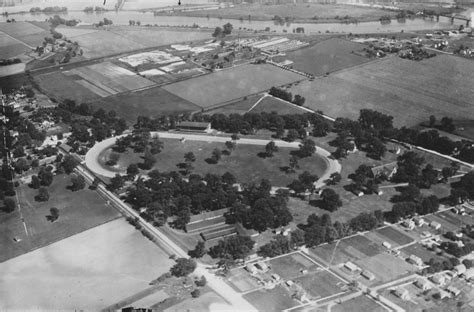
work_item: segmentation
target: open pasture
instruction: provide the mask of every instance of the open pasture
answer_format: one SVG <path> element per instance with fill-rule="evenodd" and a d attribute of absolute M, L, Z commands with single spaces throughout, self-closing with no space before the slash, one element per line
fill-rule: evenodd
<path fill-rule="evenodd" d="M 131 123 L 135 123 L 138 116 L 148 116 L 149 118 L 180 112 L 178 113 L 197 111 L 199 107 L 159 87 L 154 87 L 148 89 L 104 98 L 90 103 L 91 106 L 95 109 L 103 108 L 105 110 L 115 110 L 119 116 L 124 118 Z"/>
<path fill-rule="evenodd" d="M 354 53 L 362 50 L 364 45 L 340 38 L 331 38 L 318 43 L 314 45 L 286 53 L 286 56 L 278 57 L 274 61 L 280 61 L 286 59 L 293 60 L 292 68 L 312 74 L 316 76 L 319 76 L 346 68 L 365 63 L 371 60 L 368 58 Z"/>
<path fill-rule="evenodd" d="M 267 96 L 262 99 L 259 103 L 250 110 L 250 112 L 255 113 L 260 113 L 264 112 L 269 113 L 275 112 L 280 115 L 293 114 L 301 114 L 308 113 L 308 111 L 296 105 L 287 102 L 272 96 Z"/>
<path fill-rule="evenodd" d="M 94 191 L 86 189 L 74 192 L 65 188 L 70 184 L 70 177 L 66 175 L 59 175 L 54 177 L 52 185 L 48 187 L 50 198 L 48 202 L 38 202 L 33 199 L 39 192 L 23 184 L 16 189 L 20 200 L 21 210 L 28 232 L 27 236 L 17 208 L 12 214 L 0 214 L 0 224 L 4 234 L 0 238 L 1 251 L 0 256 L 0 262 L 20 255 L 32 250 L 39 248 L 119 217 L 120 215 L 115 209 L 107 205 L 103 199 Z M 53 206 L 59 209 L 59 219 L 52 223 L 47 219 Z M 14 237 L 20 238 L 20 242 L 13 242 Z"/>
<path fill-rule="evenodd" d="M 81 310 L 98 311 L 143 291 L 149 288 L 150 281 L 168 271 L 173 262 L 166 253 L 143 236 L 123 219 L 119 219 L 94 228 L 48 246 L 0 264 L 2 299 L 0 303 L 0 310 Z"/>
<path fill-rule="evenodd" d="M 298 305 L 299 303 L 291 297 L 290 293 L 286 289 L 281 286 L 277 286 L 269 291 L 264 289 L 255 291 L 244 295 L 243 297 L 251 303 L 258 311 L 275 312 L 280 311 L 294 307 Z"/>
<path fill-rule="evenodd" d="M 374 274 L 376 282 L 381 282 L 385 283 L 404 276 L 414 273 L 417 269 L 417 268 L 400 258 L 394 256 L 387 253 L 380 253 L 380 254 L 361 260 L 354 261 L 355 263 L 363 269 L 368 271 Z"/>
<path fill-rule="evenodd" d="M 318 270 L 320 267 L 312 261 L 298 252 L 275 258 L 268 261 L 268 263 L 271 267 L 273 272 L 277 274 L 284 280 L 290 280 L 302 275 L 302 270 L 306 270 L 310 272 Z"/>
<path fill-rule="evenodd" d="M 474 93 L 471 82 L 473 77 L 474 63 L 466 59 L 444 55 L 439 55 L 433 58 L 417 62 L 394 57 L 389 57 L 383 60 L 369 63 L 352 69 L 345 70 L 311 82 L 306 81 L 289 89 L 294 94 L 300 94 L 307 99 L 305 106 L 315 110 L 321 110 L 326 114 L 332 117 L 344 117 L 355 119 L 359 117 L 360 109 L 367 108 L 376 110 L 394 116 L 394 125 L 399 126 L 413 126 L 427 120 L 431 114 L 440 118 L 446 116 L 458 119 L 474 119 L 474 110 L 472 110 L 472 100 Z"/>
<path fill-rule="evenodd" d="M 162 152 L 156 155 L 157 161 L 154 168 L 162 172 L 179 170 L 178 164 L 184 162 L 184 154 L 188 152 L 193 152 L 197 160 L 193 164 L 194 168 L 193 172 L 203 176 L 207 173 L 222 175 L 226 172 L 232 173 L 236 178 L 237 182 L 242 183 L 260 183 L 262 179 L 268 179 L 273 186 L 285 186 L 292 182 L 300 174 L 306 170 L 319 176 L 323 175 L 327 167 L 325 159 L 316 154 L 310 157 L 304 158 L 299 161 L 300 168 L 294 173 L 288 174 L 280 168 L 288 165 L 288 161 L 292 148 L 281 148 L 270 158 L 262 158 L 257 155 L 265 151 L 265 146 L 245 144 L 238 144 L 233 152 L 229 155 L 222 155 L 221 160 L 217 164 L 213 164 L 206 161 L 211 155 L 215 147 L 225 151 L 226 148 L 224 143 L 219 143 L 200 141 L 186 140 L 184 143 L 176 139 L 162 139 L 164 146 Z M 143 154 L 129 153 L 119 160 L 120 167 L 118 169 L 125 171 L 129 164 L 144 161 L 140 158 Z M 108 168 L 105 164 L 106 159 L 103 158 L 99 160 L 104 166 Z"/>
<path fill-rule="evenodd" d="M 369 297 L 364 295 L 360 296 L 335 305 L 331 307 L 331 311 L 338 312 L 357 312 L 361 311 L 380 312 L 387 312 L 388 310 Z"/>
<path fill-rule="evenodd" d="M 320 299 L 337 294 L 343 292 L 343 291 L 339 285 L 342 285 L 342 281 L 331 273 L 325 270 L 318 272 L 314 273 L 310 273 L 296 279 L 295 282 L 299 283 L 308 293 L 310 298 L 316 298 Z"/>
<path fill-rule="evenodd" d="M 258 93 L 271 88 L 273 86 L 279 86 L 303 79 L 304 77 L 289 71 L 283 70 L 275 66 L 267 64 L 256 65 L 252 64 L 248 64 L 215 72 L 210 74 L 167 85 L 164 89 L 204 108 L 211 107 L 218 104 L 233 101 L 248 95 Z"/>

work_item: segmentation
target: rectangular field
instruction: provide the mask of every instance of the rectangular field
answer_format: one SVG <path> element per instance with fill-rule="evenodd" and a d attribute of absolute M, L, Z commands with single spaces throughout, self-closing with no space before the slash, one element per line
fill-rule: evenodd
<path fill-rule="evenodd" d="M 319 299 L 327 297 L 342 292 L 341 288 L 337 285 L 341 283 L 341 280 L 336 277 L 332 274 L 325 270 L 318 272 L 314 273 L 310 273 L 304 276 L 300 277 L 295 280 L 298 283 L 307 291 L 311 298 L 319 298 Z"/>
<path fill-rule="evenodd" d="M 474 119 L 474 112 L 471 101 L 474 96 L 474 89 L 471 82 L 474 70 L 474 63 L 466 59 L 445 55 L 439 55 L 433 58 L 418 62 L 402 59 L 395 56 L 339 72 L 324 78 L 317 79 L 313 82 L 305 81 L 289 90 L 294 94 L 300 94 L 308 100 L 305 106 L 314 109 L 319 109 L 331 117 L 345 117 L 357 120 L 361 108 L 373 109 L 393 116 L 395 126 L 412 126 L 428 119 L 430 115 L 442 117 L 446 116 L 457 119 Z"/>
<path fill-rule="evenodd" d="M 392 241 L 396 243 L 398 246 L 407 244 L 412 242 L 414 239 L 401 232 L 401 231 L 392 226 L 388 226 L 381 229 L 376 230 L 375 232 L 380 235 L 387 238 Z"/>
<path fill-rule="evenodd" d="M 0 262 L 18 256 L 27 252 L 52 243 L 119 217 L 118 211 L 111 207 L 106 205 L 105 201 L 95 192 L 87 189 L 72 192 L 65 187 L 70 184 L 70 177 L 66 175 L 59 175 L 54 177 L 53 183 L 48 188 L 50 199 L 46 202 L 35 202 L 34 197 L 38 194 L 38 190 L 31 189 L 26 185 L 21 185 L 16 189 L 20 200 L 21 211 L 28 232 L 27 236 L 17 208 L 12 214 L 0 214 L 0 225 L 4 233 L 0 238 L 1 251 L 0 256 Z M 46 217 L 50 214 L 50 207 L 55 207 L 59 209 L 59 219 L 53 223 L 49 222 Z M 20 243 L 13 241 L 14 237 L 21 239 Z"/>
<path fill-rule="evenodd" d="M 115 110 L 118 115 L 133 123 L 136 122 L 136 118 L 139 116 L 157 117 L 157 116 L 180 112 L 190 112 L 199 110 L 199 107 L 190 102 L 175 95 L 159 87 L 155 87 L 146 90 L 113 96 L 89 103 L 95 109 L 103 108 L 105 110 Z"/>
<path fill-rule="evenodd" d="M 318 43 L 314 45 L 286 53 L 286 55 L 277 59 L 288 59 L 294 62 L 292 65 L 295 69 L 319 76 L 345 68 L 350 67 L 364 63 L 369 62 L 369 58 L 352 53 L 355 51 L 361 51 L 364 47 L 364 45 L 347 40 L 338 38 L 332 38 Z"/>
<path fill-rule="evenodd" d="M 168 255 L 123 219 L 119 219 L 107 223 L 45 247 L 0 264 L 0 289 L 2 289 L 2 299 L 0 303 L 0 310 L 77 310 L 98 311 L 149 289 L 151 280 L 168 271 L 174 262 L 169 259 Z M 77 215 L 74 220 L 80 220 Z M 50 294 L 54 288 L 54 295 Z"/>
<path fill-rule="evenodd" d="M 164 89 L 204 108 L 238 99 L 247 95 L 258 93 L 271 88 L 273 86 L 279 86 L 303 79 L 304 77 L 289 71 L 283 70 L 275 66 L 264 64 L 258 65 L 248 64 L 232 68 L 219 71 L 206 75 L 167 85 Z"/>
<path fill-rule="evenodd" d="M 361 294 L 361 296 L 351 299 L 340 304 L 337 304 L 332 307 L 331 311 L 338 312 L 356 312 L 360 311 L 381 312 L 385 312 L 390 311 L 369 297 Z"/>
<path fill-rule="evenodd" d="M 258 290 L 247 294 L 243 296 L 246 299 L 253 305 L 255 306 L 258 311 L 274 312 L 285 310 L 298 305 L 298 302 L 291 297 L 289 293 L 286 289 L 281 286 L 277 286 L 270 290 Z"/>
<path fill-rule="evenodd" d="M 319 266 L 301 254 L 299 253 L 292 253 L 294 254 L 287 255 L 273 259 L 271 259 L 268 263 L 271 267 L 273 272 L 278 274 L 284 280 L 290 280 L 299 276 L 302 275 L 301 271 L 304 270 L 313 271 L 318 270 Z"/>

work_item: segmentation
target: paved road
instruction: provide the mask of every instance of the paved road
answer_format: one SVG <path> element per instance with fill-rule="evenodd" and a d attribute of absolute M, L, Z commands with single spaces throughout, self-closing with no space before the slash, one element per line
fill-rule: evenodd
<path fill-rule="evenodd" d="M 205 276 L 207 283 L 214 291 L 228 302 L 231 306 L 216 306 L 215 309 L 229 311 L 248 311 L 250 312 L 257 311 L 248 301 L 243 298 L 241 294 L 237 292 L 226 283 L 222 278 L 207 270 L 204 264 L 198 263 L 197 267 L 193 274 Z M 154 236 L 157 240 L 159 245 L 161 246 L 178 257 L 189 258 L 186 251 L 184 250 L 172 241 L 163 233 L 157 228 L 147 222 L 135 211 L 131 207 L 125 203 L 114 194 L 108 191 L 102 183 L 97 188 L 98 193 L 111 203 L 126 216 L 130 216 L 138 219 L 140 224 Z M 75 171 L 84 176 L 87 182 L 91 184 L 95 177 L 90 173 L 82 165 L 78 165 Z"/>
<path fill-rule="evenodd" d="M 117 138 L 122 136 L 117 137 L 109 138 L 94 145 L 88 152 L 85 157 L 85 163 L 88 168 L 95 173 L 110 178 L 115 176 L 117 172 L 106 169 L 98 161 L 99 154 L 105 149 L 114 145 Z M 215 136 L 207 135 L 164 132 L 152 132 L 151 135 L 153 136 L 157 135 L 162 138 L 166 138 L 179 139 L 184 138 L 187 140 L 225 143 L 227 141 L 232 139 L 229 137 Z M 319 155 L 326 161 L 328 167 L 326 171 L 315 184 L 316 189 L 325 186 L 324 181 L 329 178 L 332 173 L 341 171 L 341 165 L 337 160 L 330 158 L 330 153 L 326 150 L 318 146 L 315 152 Z M 235 143 L 240 144 L 262 145 L 261 146 L 265 145 L 271 140 L 243 138 L 241 138 Z M 288 142 L 280 140 L 274 140 L 277 146 L 282 147 L 299 148 L 300 142 Z M 124 170 L 121 174 L 125 174 Z"/>

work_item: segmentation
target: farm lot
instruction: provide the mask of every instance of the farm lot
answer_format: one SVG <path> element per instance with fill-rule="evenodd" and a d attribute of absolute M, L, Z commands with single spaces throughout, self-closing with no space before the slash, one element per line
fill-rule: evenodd
<path fill-rule="evenodd" d="M 227 277 L 227 281 L 228 280 L 230 285 L 240 292 L 245 292 L 250 291 L 259 287 L 259 285 L 257 282 L 245 269 L 241 268 L 235 268 L 237 269 L 232 269 Z"/>
<path fill-rule="evenodd" d="M 189 41 L 194 41 L 204 39 L 211 39 L 211 31 L 198 31 L 178 30 L 160 27 L 136 27 L 112 26 L 105 30 L 98 30 L 92 29 L 88 26 L 73 27 L 67 27 L 63 26 L 58 28 L 59 31 L 74 41 L 78 41 L 84 52 L 85 58 L 92 58 L 101 57 L 128 52 L 141 49 Z"/>
<path fill-rule="evenodd" d="M 193 173 L 201 174 L 203 176 L 207 173 L 212 173 L 221 175 L 228 171 L 233 174 L 238 182 L 243 183 L 260 183 L 262 179 L 268 179 L 273 186 L 286 186 L 301 173 L 306 170 L 319 176 L 322 176 L 327 167 L 325 160 L 316 154 L 310 157 L 304 158 L 299 161 L 300 168 L 294 173 L 288 174 L 281 170 L 281 167 L 288 166 L 288 160 L 293 149 L 289 148 L 281 148 L 270 158 L 262 158 L 257 155 L 265 150 L 265 146 L 252 145 L 246 144 L 238 144 L 233 152 L 229 155 L 223 155 L 220 161 L 216 164 L 211 164 L 205 161 L 211 156 L 214 149 L 218 148 L 222 150 L 226 149 L 225 145 L 221 143 L 188 140 L 183 142 L 177 139 L 159 139 L 164 142 L 164 148 L 161 153 L 156 155 L 157 161 L 154 168 L 162 172 L 179 170 L 178 165 L 184 162 L 184 154 L 188 152 L 193 152 L 197 160 L 193 164 L 194 168 Z M 144 161 L 141 159 L 142 153 L 138 154 L 129 151 L 127 154 L 123 154 L 118 163 L 120 167 L 116 168 L 125 171 L 129 164 Z M 105 168 L 106 157 L 99 157 Z"/>
<path fill-rule="evenodd" d="M 300 276 L 302 276 L 302 270 L 306 270 L 309 272 L 316 271 L 320 269 L 319 265 L 316 264 L 312 261 L 298 252 L 294 253 L 275 258 L 268 261 L 268 264 L 271 266 L 272 272 L 277 274 L 284 280 L 291 280 Z"/>
<path fill-rule="evenodd" d="M 341 264 L 345 262 L 361 259 L 365 260 L 369 257 L 372 257 L 382 252 L 382 248 L 364 236 L 360 235 L 356 235 L 339 241 L 337 242 L 316 247 L 310 249 L 310 255 L 316 256 L 316 259 L 320 258 L 332 265 Z"/>
<path fill-rule="evenodd" d="M 2 249 L 0 256 L 0 262 L 18 256 L 27 252 L 47 245 L 119 217 L 121 215 L 113 208 L 106 205 L 104 200 L 94 191 L 86 189 L 74 192 L 67 190 L 65 186 L 70 185 L 70 177 L 66 175 L 57 175 L 48 189 L 51 198 L 46 202 L 35 202 L 34 197 L 38 194 L 38 190 L 31 189 L 26 185 L 21 185 L 16 189 L 20 200 L 21 212 L 26 224 L 29 236 L 26 234 L 17 208 L 12 214 L 0 214 L 0 223 L 4 234 L 0 239 L 0 245 Z M 59 208 L 59 219 L 53 223 L 49 222 L 46 217 L 50 214 L 51 207 Z M 20 242 L 13 242 L 14 237 L 20 238 Z"/>
<path fill-rule="evenodd" d="M 63 71 L 63 74 L 67 76 L 78 76 L 83 79 L 77 80 L 75 81 L 84 86 L 94 93 L 102 97 L 119 93 L 152 86 L 154 83 L 122 67 L 113 64 L 109 62 L 104 62 L 102 63 L 77 68 L 67 71 Z"/>
<path fill-rule="evenodd" d="M 357 297 L 336 305 L 332 306 L 331 311 L 338 312 L 358 312 L 362 311 L 379 312 L 385 312 L 389 311 L 369 297 L 364 295 L 360 295 L 362 296 Z"/>
<path fill-rule="evenodd" d="M 205 113 L 210 115 L 220 113 L 227 115 L 234 114 L 244 114 L 248 112 L 263 96 L 260 94 L 257 95 L 249 96 L 227 105 L 212 109 L 206 111 Z"/>
<path fill-rule="evenodd" d="M 319 299 L 334 295 L 343 292 L 343 291 L 339 285 L 342 281 L 331 273 L 325 270 L 318 272 L 314 273 L 310 273 L 298 278 L 294 281 L 299 284 L 308 292 L 309 296 L 314 299 L 318 298 Z"/>
<path fill-rule="evenodd" d="M 412 265 L 400 258 L 394 256 L 387 253 L 380 253 L 380 254 L 361 260 L 354 261 L 355 263 L 363 269 L 369 271 L 375 275 L 375 282 L 382 283 L 388 282 L 401 277 L 414 273 L 418 269 Z"/>
<path fill-rule="evenodd" d="M 382 239 L 385 238 L 399 246 L 407 244 L 413 242 L 414 240 L 413 238 L 405 234 L 399 229 L 393 226 L 387 226 L 382 228 L 381 228 L 374 231 L 377 235 L 382 237 Z M 393 243 L 392 246 L 394 246 Z"/>
<path fill-rule="evenodd" d="M 43 28 L 32 23 L 26 22 L 17 22 L 13 23 L 0 23 L 0 34 L 3 32 L 23 43 L 29 52 L 30 48 L 28 46 L 34 47 L 41 45 L 44 40 L 44 37 L 50 36 L 50 32 Z"/>
<path fill-rule="evenodd" d="M 359 111 L 364 108 L 373 109 L 393 116 L 395 126 L 413 126 L 427 120 L 430 115 L 441 116 L 446 116 L 457 119 L 474 119 L 474 112 L 471 105 L 471 100 L 474 96 L 474 90 L 471 85 L 469 77 L 473 77 L 474 63 L 458 57 L 443 55 L 439 55 L 433 58 L 417 62 L 394 57 L 389 57 L 381 61 L 374 62 L 339 72 L 324 78 L 318 79 L 312 82 L 306 81 L 289 89 L 294 94 L 300 94 L 308 100 L 305 106 L 312 109 L 319 110 L 332 117 L 344 117 L 355 119 L 359 118 Z"/>
<path fill-rule="evenodd" d="M 282 286 L 277 286 L 270 290 L 258 290 L 244 295 L 243 297 L 249 301 L 259 311 L 263 311 L 270 312 L 275 311 L 280 311 L 291 308 L 298 305 L 299 303 L 291 297 L 288 291 Z"/>
<path fill-rule="evenodd" d="M 199 107 L 190 102 L 179 97 L 159 87 L 153 87 L 148 89 L 104 98 L 89 103 L 94 109 L 115 110 L 118 116 L 122 117 L 131 123 L 135 123 L 138 116 L 146 116 L 151 118 L 163 115 L 168 115 L 174 113 L 179 113 L 190 112 L 199 110 Z"/>
<path fill-rule="evenodd" d="M 278 62 L 288 59 L 293 61 L 292 67 L 298 70 L 318 76 L 337 71 L 341 69 L 358 65 L 371 61 L 369 58 L 353 53 L 362 51 L 364 45 L 340 38 L 331 38 L 315 44 L 311 46 L 285 53 L 287 55 L 273 59 Z"/>
<path fill-rule="evenodd" d="M 0 303 L 0 310 L 31 310 L 35 309 L 48 310 L 70 310 L 77 309 L 97 311 L 141 292 L 149 288 L 149 282 L 167 271 L 173 263 L 163 251 L 143 236 L 123 219 L 119 219 L 94 228 L 71 237 L 0 264 L 2 299 Z"/>
<path fill-rule="evenodd" d="M 269 113 L 275 112 L 280 115 L 295 114 L 303 114 L 308 113 L 308 111 L 296 105 L 282 100 L 272 96 L 265 96 L 252 110 L 251 108 L 250 112 L 255 113 L 260 113 L 264 112 Z"/>
<path fill-rule="evenodd" d="M 298 74 L 293 73 L 268 64 L 262 64 L 258 65 L 252 64 L 247 64 L 231 68 L 222 70 L 209 74 L 179 82 L 171 84 L 165 86 L 164 89 L 191 102 L 201 107 L 206 108 L 222 103 L 228 102 L 269 89 L 273 86 L 280 86 L 304 79 L 304 77 Z"/>

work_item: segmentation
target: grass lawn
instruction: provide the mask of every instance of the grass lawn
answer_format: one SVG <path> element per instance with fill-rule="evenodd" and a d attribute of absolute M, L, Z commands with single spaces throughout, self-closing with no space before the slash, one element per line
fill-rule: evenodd
<path fill-rule="evenodd" d="M 268 264 L 271 265 L 272 271 L 280 276 L 284 280 L 290 280 L 302 275 L 301 270 L 316 271 L 319 267 L 319 266 L 304 256 L 299 253 L 294 253 L 276 258 L 269 261 Z"/>
<path fill-rule="evenodd" d="M 331 311 L 336 312 L 357 312 L 361 311 L 380 312 L 384 312 L 388 311 L 385 308 L 369 297 L 364 295 L 360 296 L 343 302 L 343 303 L 332 306 Z"/>
<path fill-rule="evenodd" d="M 190 112 L 199 110 L 200 108 L 192 103 L 169 92 L 159 87 L 155 87 L 146 90 L 117 95 L 91 102 L 90 105 L 95 109 L 102 108 L 106 110 L 115 110 L 119 116 L 124 118 L 131 123 L 135 123 L 138 116 L 142 116 L 155 117 L 161 115 L 168 115 L 174 113 Z"/>
<path fill-rule="evenodd" d="M 309 171 L 313 174 L 320 176 L 324 173 L 326 166 L 325 160 L 317 155 L 299 160 L 300 169 L 292 174 L 287 174 L 279 168 L 288 165 L 291 148 L 281 148 L 270 158 L 262 158 L 256 155 L 264 151 L 264 146 L 238 144 L 235 150 L 228 156 L 224 154 L 218 164 L 208 164 L 205 160 L 211 156 L 213 150 L 217 148 L 224 150 L 226 146 L 222 143 L 217 143 L 187 140 L 183 143 L 175 139 L 161 139 L 164 143 L 164 148 L 162 152 L 156 155 L 157 162 L 154 167 L 160 171 L 179 171 L 178 164 L 184 162 L 184 154 L 188 152 L 193 152 L 196 157 L 193 172 L 203 176 L 207 173 L 212 173 L 221 175 L 228 171 L 233 173 L 239 183 L 248 183 L 252 182 L 259 183 L 263 179 L 267 179 L 275 186 L 286 186 L 301 173 L 305 170 Z M 123 155 L 119 162 L 120 167 L 117 169 L 125 170 L 129 164 L 144 161 L 140 158 L 143 154 L 128 153 Z"/>
<path fill-rule="evenodd" d="M 446 258 L 442 256 L 440 256 L 433 252 L 428 250 L 427 248 L 418 243 L 405 247 L 399 250 L 409 256 L 413 254 L 421 258 L 425 263 L 429 261 L 432 258 L 442 261 L 446 260 Z"/>
<path fill-rule="evenodd" d="M 254 107 L 250 112 L 255 113 L 260 113 L 264 112 L 269 113 L 275 112 L 280 115 L 293 114 L 303 114 L 309 112 L 305 110 L 296 105 L 287 102 L 271 96 L 267 96 Z"/>
<path fill-rule="evenodd" d="M 277 286 L 273 289 L 269 290 L 260 290 L 246 294 L 243 297 L 256 307 L 257 311 L 264 311 L 268 312 L 275 311 L 281 311 L 298 305 L 298 302 L 291 298 L 290 294 L 286 289 L 281 286 Z"/>
<path fill-rule="evenodd" d="M 404 245 L 409 243 L 413 241 L 413 238 L 410 237 L 395 228 L 391 226 L 388 226 L 374 231 L 381 235 L 386 237 L 395 242 L 399 245 Z"/>
<path fill-rule="evenodd" d="M 32 310 L 36 309 L 45 310 L 83 310 L 98 311 L 114 304 L 124 299 L 149 288 L 149 282 L 167 271 L 174 262 L 158 247 L 143 236 L 123 219 L 119 219 L 78 234 L 71 237 L 0 264 L 2 299 L 0 303 L 0 310 Z"/>
<path fill-rule="evenodd" d="M 269 89 L 273 86 L 279 86 L 305 79 L 301 75 L 267 64 L 256 65 L 254 64 L 247 64 L 232 68 L 218 71 L 205 75 L 164 86 L 164 89 L 200 106 L 204 108 L 211 107 L 218 104 L 237 100 L 243 97 L 264 91 Z"/>
<path fill-rule="evenodd" d="M 345 68 L 369 62 L 372 59 L 353 53 L 354 52 L 360 52 L 364 47 L 364 45 L 347 40 L 338 38 L 332 38 L 318 43 L 314 45 L 286 53 L 286 56 L 278 57 L 274 61 L 282 61 L 286 59 L 292 60 L 294 62 L 292 65 L 295 69 L 319 76 Z"/>
<path fill-rule="evenodd" d="M 402 259 L 394 256 L 387 253 L 382 253 L 375 256 L 360 260 L 354 262 L 363 269 L 372 272 L 375 276 L 377 282 L 388 282 L 407 275 L 411 274 L 417 270 L 415 267 Z"/>
<path fill-rule="evenodd" d="M 53 183 L 47 188 L 51 198 L 46 202 L 35 202 L 34 197 L 38 194 L 38 190 L 31 189 L 26 185 L 21 185 L 16 189 L 20 200 L 21 212 L 25 221 L 29 236 L 27 237 L 17 209 L 12 214 L 0 214 L 0 223 L 5 232 L 0 239 L 0 245 L 2 249 L 0 256 L 0 262 L 18 256 L 27 252 L 47 245 L 119 217 L 119 212 L 106 204 L 104 200 L 94 191 L 86 189 L 75 192 L 69 190 L 65 187 L 70 184 L 70 176 L 64 175 L 54 176 Z M 53 207 L 59 208 L 59 219 L 53 223 L 49 222 L 46 218 L 50 214 L 49 210 Z M 20 242 L 15 243 L 12 239 L 16 237 L 21 238 Z"/>
<path fill-rule="evenodd" d="M 326 271 L 319 271 L 321 272 L 311 273 L 296 279 L 296 282 L 300 283 L 303 288 L 309 293 L 310 297 L 315 298 L 324 298 L 342 292 L 342 290 L 336 285 L 342 281 L 337 278 L 332 274 Z"/>
<path fill-rule="evenodd" d="M 326 114 L 332 117 L 347 117 L 353 119 L 358 119 L 360 109 L 365 108 L 373 109 L 393 116 L 395 126 L 413 126 L 427 120 L 430 115 L 451 117 L 457 119 L 474 119 L 474 113 L 472 109 L 471 100 L 474 96 L 474 90 L 467 76 L 471 77 L 474 70 L 474 63 L 459 57 L 444 55 L 439 56 L 418 62 L 402 59 L 395 56 L 389 57 L 381 61 L 373 62 L 318 79 L 312 82 L 306 81 L 290 89 L 293 94 L 299 94 L 309 99 L 305 105 L 310 108 L 322 110 Z"/>

